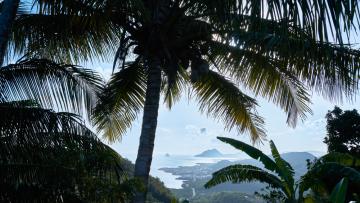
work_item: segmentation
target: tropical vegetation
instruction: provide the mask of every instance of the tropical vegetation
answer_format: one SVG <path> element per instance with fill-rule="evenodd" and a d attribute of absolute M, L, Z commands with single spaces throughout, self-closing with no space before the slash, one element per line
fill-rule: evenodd
<path fill-rule="evenodd" d="M 195 197 L 190 201 L 188 202 L 195 203 L 240 203 L 238 202 L 245 203 L 263 203 L 263 201 L 262 200 L 250 195 L 245 193 L 235 192 L 218 192 L 208 195 L 199 195 Z M 186 202 L 182 202 L 180 203 L 184 203 Z"/>
<path fill-rule="evenodd" d="M 133 195 L 135 189 L 141 188 L 137 181 L 131 180 L 134 169 L 130 162 L 125 160 L 109 147 L 102 143 L 92 131 L 88 128 L 83 119 L 89 117 L 97 98 L 98 93 L 104 84 L 100 75 L 93 71 L 69 64 L 57 63 L 47 59 L 22 59 L 18 62 L 1 67 L 0 72 L 1 83 L 0 94 L 3 113 L 8 116 L 1 118 L 2 123 L 1 143 L 4 150 L 1 156 L 4 160 L 0 165 L 3 169 L 1 186 L 1 201 L 31 201 L 72 202 L 76 201 L 99 202 L 127 202 Z M 174 199 L 169 191 L 160 180 L 150 177 L 150 182 L 148 199 L 153 202 L 170 202 Z M 23 12 L 18 12 L 18 20 L 27 17 Z M 27 135 L 15 133 L 14 128 L 21 128 L 21 132 Z M 9 112 L 20 112 L 9 119 Z M 20 144 L 13 140 L 21 142 L 22 147 L 13 147 Z M 4 178 L 10 175 L 10 171 L 14 171 L 9 178 Z M 12 157 L 8 157 L 11 153 Z"/>
<path fill-rule="evenodd" d="M 333 152 L 348 153 L 358 157 L 360 157 L 360 116 L 356 109 L 344 111 L 338 107 L 335 107 L 331 112 L 330 110 L 326 116 L 327 122 L 327 135 L 324 140 L 324 142 L 328 147 L 328 152 Z"/>
<path fill-rule="evenodd" d="M 0 130 L 1 150 L 0 154 L 1 182 L 0 200 L 6 202 L 20 201 L 43 202 L 110 202 L 126 202 L 133 196 L 137 183 L 128 179 L 120 164 L 121 157 L 109 147 L 101 142 L 97 137 L 85 124 L 81 117 L 73 113 L 88 116 L 96 100 L 96 96 L 103 84 L 101 78 L 95 72 L 72 65 L 55 63 L 46 59 L 29 58 L 1 67 L 0 72 Z M 9 41 L 13 33 L 13 26 L 19 15 L 23 15 L 19 2 L 6 0 L 0 3 L 1 12 L 0 17 L 0 64 L 3 64 L 5 58 L 10 52 Z M 54 108 L 58 113 L 48 108 Z"/>
<path fill-rule="evenodd" d="M 291 165 L 283 159 L 281 157 L 274 143 L 270 140 L 270 145 L 272 157 L 270 157 L 254 147 L 243 142 L 234 139 L 222 137 L 218 137 L 218 139 L 244 152 L 252 158 L 261 162 L 264 168 L 257 167 L 250 165 L 245 165 L 237 164 L 226 167 L 214 173 L 212 178 L 205 184 L 205 188 L 209 188 L 222 183 L 231 181 L 232 183 L 251 182 L 256 181 L 268 184 L 268 186 L 264 191 L 267 193 L 256 193 L 268 202 L 291 202 L 316 201 L 326 202 L 336 197 L 336 193 L 342 193 L 344 201 L 334 201 L 337 202 L 345 202 L 345 197 L 347 197 L 347 201 L 356 199 L 360 185 L 360 172 L 355 169 L 360 162 L 359 159 L 348 154 L 334 153 L 330 153 L 317 160 L 309 167 L 309 171 L 297 181 L 294 178 L 294 171 Z M 350 184 L 349 190 L 343 191 L 336 191 L 331 193 L 333 189 L 344 177 Z M 332 182 L 336 183 L 330 188 L 326 188 L 327 184 Z M 304 199 L 304 191 L 312 193 Z"/>
<path fill-rule="evenodd" d="M 114 57 L 113 74 L 110 80 L 95 97 L 99 96 L 96 108 L 92 109 L 93 105 L 88 105 L 87 114 L 91 114 L 92 122 L 109 141 L 116 141 L 123 135 L 142 110 L 143 118 L 138 155 L 135 165 L 135 175 L 145 187 L 144 191 L 138 192 L 134 201 L 141 202 L 145 201 L 156 131 L 159 103 L 162 94 L 167 107 L 171 108 L 185 90 L 199 102 L 200 111 L 223 122 L 229 130 L 234 129 L 241 133 L 248 133 L 254 143 L 260 141 L 265 137 L 264 120 L 256 111 L 257 103 L 255 99 L 245 94 L 241 87 L 248 90 L 273 102 L 288 114 L 287 123 L 294 127 L 298 118 L 304 119 L 310 111 L 310 92 L 314 91 L 333 101 L 353 98 L 358 86 L 360 52 L 347 43 L 355 30 L 359 27 L 359 2 L 350 0 L 330 1 L 304 0 L 300 1 L 278 0 L 225 0 L 121 0 L 32 0 L 33 8 L 27 10 L 22 7 L 26 2 L 18 0 L 5 0 L 1 3 L 0 26 L 0 65 L 6 55 L 25 55 L 25 58 L 47 58 L 56 62 L 65 61 L 69 63 L 93 60 L 97 58 L 107 59 L 110 55 Z M 290 167 L 280 160 L 279 177 L 287 181 L 283 187 L 286 197 L 294 200 L 291 173 Z M 67 93 L 57 98 L 70 98 L 84 95 L 76 93 Z M 40 104 L 53 99 L 44 96 L 45 100 L 38 99 Z M 75 109 L 83 105 L 76 103 Z"/>
<path fill-rule="evenodd" d="M 269 195 L 262 195 L 266 198 L 268 198 L 277 194 L 276 197 L 283 202 L 296 202 L 296 187 L 294 177 L 294 171 L 290 164 L 283 159 L 281 157 L 274 143 L 270 140 L 270 145 L 272 157 L 270 157 L 254 147 L 243 142 L 229 138 L 222 137 L 218 137 L 218 139 L 244 152 L 252 158 L 260 161 L 264 165 L 264 169 L 250 165 L 241 165 L 239 164 L 226 167 L 214 173 L 212 178 L 205 185 L 205 189 L 222 183 L 230 181 L 234 183 L 257 181 L 263 182 L 269 184 L 271 190 Z"/>
<path fill-rule="evenodd" d="M 22 201 L 41 202 L 101 202 L 108 201 L 125 202 L 131 198 L 135 190 L 136 183 L 128 179 L 120 164 L 121 158 L 114 150 L 102 143 L 92 131 L 86 127 L 80 116 L 66 112 L 56 112 L 48 109 L 44 109 L 40 103 L 50 105 L 52 100 L 60 108 L 78 109 L 77 105 L 84 103 L 92 97 L 86 97 L 94 89 L 87 89 L 88 86 L 101 84 L 96 74 L 89 70 L 68 65 L 56 64 L 47 60 L 34 60 L 19 61 L 15 64 L 10 64 L 0 69 L 0 171 L 0 200 L 4 202 Z M 39 103 L 30 99 L 36 99 Z"/>
<path fill-rule="evenodd" d="M 124 134 L 138 114 L 143 110 L 143 123 L 135 171 L 135 175 L 147 186 L 155 137 L 160 94 L 164 95 L 165 101 L 170 108 L 188 86 L 192 87 L 191 96 L 197 99 L 201 111 L 223 121 L 229 129 L 236 128 L 240 133 L 248 132 L 254 142 L 264 137 L 263 120 L 255 111 L 256 101 L 239 89 L 239 84 L 272 101 L 287 112 L 289 125 L 294 126 L 298 117 L 302 118 L 311 111 L 308 106 L 310 102 L 308 91 L 313 90 L 331 99 L 340 99 L 344 95 L 349 98 L 355 92 L 358 72 L 359 52 L 343 42 L 348 35 L 352 34 L 351 30 L 359 25 L 357 18 L 359 7 L 356 1 L 340 1 L 336 4 L 320 1 L 279 1 L 268 0 L 263 2 L 251 0 L 241 1 L 194 1 L 190 0 L 178 1 L 165 0 L 155 1 L 140 1 L 136 0 L 118 1 L 113 0 L 103 1 L 58 1 L 36 0 L 37 13 L 25 15 L 15 19 L 12 28 L 13 34 L 10 39 L 17 54 L 27 50 L 29 55 L 45 56 L 55 60 L 73 60 L 89 59 L 95 56 L 102 57 L 114 53 L 114 74 L 103 93 L 94 114 L 94 122 L 110 141 L 114 141 Z M 144 202 L 146 192 L 137 195 L 137 201 Z"/>
<path fill-rule="evenodd" d="M 120 163 L 121 157 L 114 151 L 99 140 L 96 135 L 84 126 L 76 115 L 68 113 L 56 113 L 50 110 L 41 108 L 36 104 L 30 101 L 22 101 L 18 102 L 0 103 L 0 142 L 1 149 L 0 156 L 0 168 L 1 172 L 0 179 L 0 201 L 5 202 L 84 202 L 125 202 L 131 198 L 135 190 L 135 182 L 128 181 L 127 174 L 122 169 Z"/>
<path fill-rule="evenodd" d="M 358 200 L 359 196 L 360 180 L 360 172 L 359 168 L 360 164 L 360 159 L 356 157 L 349 154 L 345 154 L 336 152 L 332 152 L 319 158 L 309 165 L 309 169 L 307 173 L 301 177 L 301 180 L 299 184 L 299 194 L 301 198 L 306 190 L 311 189 L 311 196 L 307 197 L 308 199 L 311 198 L 325 200 L 330 199 L 333 190 L 340 181 L 344 178 L 346 178 L 347 185 L 347 189 L 344 193 L 344 197 L 347 203 L 351 200 Z"/>

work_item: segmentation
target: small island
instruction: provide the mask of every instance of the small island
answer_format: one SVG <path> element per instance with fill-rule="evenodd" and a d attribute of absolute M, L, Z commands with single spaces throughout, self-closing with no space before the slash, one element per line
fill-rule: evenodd
<path fill-rule="evenodd" d="M 195 157 L 221 157 L 224 155 L 221 153 L 216 149 L 209 149 L 211 150 L 207 150 L 199 154 L 195 155 Z"/>

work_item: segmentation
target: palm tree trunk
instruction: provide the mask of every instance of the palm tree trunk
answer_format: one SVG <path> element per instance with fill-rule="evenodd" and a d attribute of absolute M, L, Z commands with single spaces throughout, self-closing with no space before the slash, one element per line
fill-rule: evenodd
<path fill-rule="evenodd" d="M 21 0 L 4 0 L 0 16 L 0 68 L 3 64 L 3 63 L 7 47 L 8 40 L 10 33 L 11 28 L 15 19 L 17 11 L 19 6 L 19 1 Z"/>
<path fill-rule="evenodd" d="M 150 61 L 148 74 L 147 79 L 147 86 L 145 102 L 143 118 L 140 140 L 137 157 L 135 165 L 135 170 L 134 174 L 135 178 L 138 178 L 145 187 L 145 191 L 137 193 L 134 199 L 133 203 L 144 203 L 146 199 L 146 194 L 147 194 L 149 174 L 152 160 L 152 156 L 154 147 L 154 143 L 156 130 L 159 104 L 160 97 L 161 75 L 160 65 L 158 60 Z"/>

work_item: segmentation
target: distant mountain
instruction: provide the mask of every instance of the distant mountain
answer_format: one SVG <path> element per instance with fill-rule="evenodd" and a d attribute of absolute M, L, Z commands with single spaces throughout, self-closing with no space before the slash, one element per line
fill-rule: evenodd
<path fill-rule="evenodd" d="M 199 154 L 195 155 L 195 157 L 221 157 L 224 155 L 221 153 L 216 149 L 209 149 L 211 150 L 207 150 Z"/>
<path fill-rule="evenodd" d="M 308 152 L 317 157 L 320 157 L 325 155 L 326 154 L 328 153 L 324 151 L 308 151 Z"/>
<path fill-rule="evenodd" d="M 312 154 L 308 152 L 291 152 L 287 153 L 281 154 L 281 157 L 291 164 L 290 165 L 294 168 L 295 172 L 295 177 L 296 179 L 301 178 L 299 177 L 307 172 L 307 164 L 306 160 L 313 160 L 317 157 Z"/>

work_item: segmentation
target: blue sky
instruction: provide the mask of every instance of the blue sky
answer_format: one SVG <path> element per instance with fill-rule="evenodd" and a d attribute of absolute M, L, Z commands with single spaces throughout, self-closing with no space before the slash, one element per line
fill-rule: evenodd
<path fill-rule="evenodd" d="M 249 136 L 245 134 L 240 135 L 235 131 L 228 132 L 224 130 L 224 123 L 218 122 L 211 117 L 201 114 L 198 110 L 197 104 L 195 100 L 188 100 L 187 96 L 183 96 L 181 100 L 170 110 L 164 105 L 160 106 L 159 112 L 158 127 L 156 135 L 154 155 L 175 154 L 184 154 L 191 155 L 196 154 L 208 149 L 215 148 L 224 153 L 238 153 L 233 148 L 217 140 L 215 136 L 228 136 L 250 143 Z M 337 103 L 328 101 L 317 95 L 313 95 L 311 108 L 313 111 L 313 115 L 308 115 L 307 119 L 303 122 L 299 121 L 295 129 L 290 127 L 286 124 L 286 114 L 278 107 L 272 103 L 260 97 L 256 98 L 261 106 L 257 109 L 260 115 L 264 117 L 266 123 L 265 127 L 267 131 L 267 139 L 274 141 L 280 152 L 299 151 L 326 151 L 326 145 L 322 142 L 326 134 L 326 125 L 325 114 L 336 105 L 344 109 L 352 109 L 360 107 L 360 101 L 351 102 Z M 112 147 L 124 156 L 133 159 L 137 153 L 141 124 L 141 113 L 138 118 L 134 123 L 132 128 L 128 132 L 119 142 L 112 144 Z M 96 69 L 106 77 L 110 74 L 110 64 L 100 64 Z M 256 146 L 268 153 L 269 151 L 268 145 L 265 141 L 264 143 Z"/>

